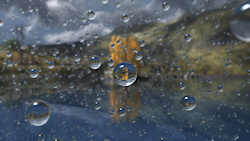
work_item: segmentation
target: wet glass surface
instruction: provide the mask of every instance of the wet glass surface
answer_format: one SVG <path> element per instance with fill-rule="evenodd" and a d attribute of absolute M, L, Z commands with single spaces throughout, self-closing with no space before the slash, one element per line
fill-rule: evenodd
<path fill-rule="evenodd" d="M 250 3 L 245 0 L 169 0 L 165 1 L 157 0 L 90 0 L 44 0 L 40 1 L 30 0 L 15 1 L 11 0 L 0 0 L 0 126 L 0 141 L 105 141 L 166 141 L 223 141 L 238 140 L 247 141 L 250 137 L 250 96 L 250 30 Z"/>

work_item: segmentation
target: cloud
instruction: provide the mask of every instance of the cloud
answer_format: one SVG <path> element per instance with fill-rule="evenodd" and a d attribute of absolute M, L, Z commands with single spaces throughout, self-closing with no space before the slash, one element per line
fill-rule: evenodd
<path fill-rule="evenodd" d="M 76 41 L 81 37 L 85 37 L 83 38 L 87 39 L 86 34 L 88 33 L 95 33 L 99 36 L 101 36 L 109 34 L 112 31 L 107 27 L 106 27 L 102 24 L 91 24 L 87 25 L 81 29 L 72 31 L 67 31 L 59 33 L 47 34 L 43 36 L 43 40 L 44 40 L 48 43 L 54 44 L 59 40 L 61 42 L 69 42 Z M 93 34 L 92 35 L 89 36 L 93 36 Z"/>
<path fill-rule="evenodd" d="M 179 0 L 170 0 L 166 1 L 170 4 L 170 8 L 167 12 L 162 9 L 163 0 L 144 0 L 124 1 L 120 0 L 112 1 L 110 0 L 107 4 L 103 5 L 100 0 L 27 0 L 0 0 L 1 3 L 0 8 L 0 16 L 5 20 L 5 26 L 1 26 L 2 34 L 7 38 L 13 37 L 13 33 L 9 30 L 10 26 L 14 27 L 18 24 L 26 27 L 26 37 L 25 44 L 34 43 L 34 34 L 36 39 L 40 39 L 42 44 L 47 43 L 53 43 L 57 38 L 64 41 L 77 40 L 80 35 L 80 30 L 84 35 L 87 32 L 91 34 L 97 32 L 100 36 L 111 32 L 110 27 L 114 29 L 119 26 L 135 24 L 139 24 L 159 22 L 169 22 L 178 18 L 185 14 L 195 13 L 206 10 L 211 10 L 228 4 L 227 0 L 218 1 L 216 0 L 185 0 L 187 1 Z M 92 10 L 95 12 L 96 16 L 94 20 L 88 20 L 86 25 L 81 21 L 82 17 L 87 17 L 87 10 Z M 122 20 L 122 14 L 127 14 L 130 18 L 129 22 L 125 23 Z M 235 6 L 235 2 L 230 2 L 231 7 Z M 63 25 L 63 21 L 68 24 L 65 26 Z M 156 20 L 158 16 L 161 20 Z M 120 6 L 116 6 L 118 2 Z M 15 18 L 11 18 L 13 14 Z M 194 3 L 191 1 L 197 1 Z"/>

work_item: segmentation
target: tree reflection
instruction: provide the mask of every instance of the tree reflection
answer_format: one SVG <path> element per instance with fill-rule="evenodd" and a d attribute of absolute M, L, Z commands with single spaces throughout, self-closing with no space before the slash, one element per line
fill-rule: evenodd
<path fill-rule="evenodd" d="M 133 121 L 137 118 L 139 112 L 140 106 L 140 101 L 141 93 L 138 87 L 130 86 L 131 87 L 126 87 L 122 89 L 119 87 L 112 86 L 110 92 L 110 109 L 112 120 L 118 122 L 127 120 L 132 122 Z M 122 117 L 118 114 L 118 110 L 121 108 L 122 108 L 126 110 L 126 115 Z"/>

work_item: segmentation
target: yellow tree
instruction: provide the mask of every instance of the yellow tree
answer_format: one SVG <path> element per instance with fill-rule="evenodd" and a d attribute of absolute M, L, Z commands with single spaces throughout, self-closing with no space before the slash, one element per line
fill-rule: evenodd
<path fill-rule="evenodd" d="M 141 65 L 140 61 L 136 60 L 134 57 L 134 51 L 139 51 L 140 53 L 141 49 L 140 46 L 138 44 L 138 40 L 134 37 L 130 35 L 126 38 L 122 38 L 121 36 L 113 36 L 111 37 L 111 41 L 109 45 L 109 51 L 111 58 L 114 62 L 114 66 L 115 66 L 120 63 L 125 62 L 129 62 L 134 65 L 136 66 L 137 70 L 138 74 L 139 73 L 142 65 Z"/>

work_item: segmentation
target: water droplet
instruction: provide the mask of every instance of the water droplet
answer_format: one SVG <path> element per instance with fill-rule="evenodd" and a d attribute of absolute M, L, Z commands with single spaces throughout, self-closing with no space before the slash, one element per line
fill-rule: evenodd
<path fill-rule="evenodd" d="M 50 61 L 49 63 L 48 61 L 48 67 L 49 69 L 53 69 L 54 67 L 54 61 Z"/>
<path fill-rule="evenodd" d="M 94 106 L 95 110 L 97 110 L 101 109 L 101 107 L 100 102 L 96 101 Z"/>
<path fill-rule="evenodd" d="M 53 86 L 54 89 L 57 89 L 58 87 L 56 83 L 54 83 Z"/>
<path fill-rule="evenodd" d="M 7 51 L 6 55 L 8 56 L 6 57 L 11 57 L 12 55 L 11 51 Z"/>
<path fill-rule="evenodd" d="M 29 73 L 31 78 L 37 78 L 38 77 L 38 73 L 35 69 L 31 69 Z"/>
<path fill-rule="evenodd" d="M 1 19 L 0 22 L 0 26 L 3 26 L 4 23 Z"/>
<path fill-rule="evenodd" d="M 115 44 L 111 44 L 111 48 L 115 48 Z"/>
<path fill-rule="evenodd" d="M 87 21 L 86 17 L 82 17 L 81 21 L 84 23 Z"/>
<path fill-rule="evenodd" d="M 95 16 L 95 12 L 90 10 L 91 11 L 88 11 L 87 15 L 89 20 L 94 20 Z"/>
<path fill-rule="evenodd" d="M 181 100 L 181 102 L 180 102 L 182 106 L 185 111 L 189 111 L 193 110 L 196 106 L 196 102 L 194 97 L 190 96 L 184 96 Z"/>
<path fill-rule="evenodd" d="M 82 44 L 84 41 L 84 37 L 79 37 L 79 40 Z"/>
<path fill-rule="evenodd" d="M 26 113 L 26 115 L 30 123 L 35 126 L 41 126 L 45 124 L 46 124 L 49 119 L 50 115 L 50 111 L 49 106 L 45 101 L 40 100 L 36 100 L 30 103 Z"/>
<path fill-rule="evenodd" d="M 134 58 L 137 60 L 141 60 L 142 58 L 142 53 L 138 51 L 137 50 L 134 54 Z"/>
<path fill-rule="evenodd" d="M 37 138 L 37 141 L 44 141 L 45 139 L 45 138 L 43 134 L 39 134 Z"/>
<path fill-rule="evenodd" d="M 111 67 L 114 65 L 114 61 L 110 58 L 109 60 L 108 58 L 108 66 Z"/>
<path fill-rule="evenodd" d="M 250 21 L 250 4 L 249 2 L 241 5 L 237 8 L 234 11 L 232 15 L 233 19 L 230 23 L 230 26 L 231 30 L 235 36 L 237 38 L 242 41 L 246 42 L 250 42 L 250 27 L 249 29 Z"/>
<path fill-rule="evenodd" d="M 120 2 L 118 0 L 116 3 L 115 1 L 115 6 L 118 8 L 122 7 L 121 6 Z"/>
<path fill-rule="evenodd" d="M 224 86 L 220 85 L 217 87 L 220 93 L 221 92 L 223 91 L 223 87 Z"/>
<path fill-rule="evenodd" d="M 126 110 L 122 108 L 119 108 L 118 110 L 118 114 L 120 117 L 124 117 L 126 114 Z"/>
<path fill-rule="evenodd" d="M 167 2 L 164 2 L 162 5 L 163 10 L 165 11 L 169 10 L 170 6 Z"/>
<path fill-rule="evenodd" d="M 114 70 L 113 73 L 114 78 L 117 83 L 121 86 L 129 86 L 133 84 L 136 80 L 137 76 L 137 72 L 135 67 L 132 65 L 128 63 L 121 63 L 117 65 Z"/>
<path fill-rule="evenodd" d="M 161 136 L 160 141 L 167 141 L 166 138 L 162 137 Z"/>
<path fill-rule="evenodd" d="M 64 21 L 62 22 L 63 26 L 67 26 L 67 21 Z"/>
<path fill-rule="evenodd" d="M 7 63 L 8 67 L 12 67 L 13 65 L 12 61 L 10 60 L 9 59 Z"/>
<path fill-rule="evenodd" d="M 81 59 L 80 55 L 76 54 L 75 54 L 74 58 L 75 56 L 75 62 L 79 62 Z"/>
<path fill-rule="evenodd" d="M 127 14 L 123 14 L 122 17 L 123 22 L 128 22 L 129 20 L 129 18 Z"/>
<path fill-rule="evenodd" d="M 54 138 L 53 141 L 60 141 L 60 139 L 58 138 Z"/>
<path fill-rule="evenodd" d="M 184 39 L 185 37 L 186 42 L 190 42 L 192 38 L 190 34 L 185 34 Z"/>
<path fill-rule="evenodd" d="M 101 0 L 102 5 L 103 4 L 107 4 L 108 2 L 108 0 Z"/>
<path fill-rule="evenodd" d="M 92 56 L 91 58 L 90 56 L 89 63 L 90 68 L 94 69 L 98 69 L 101 65 L 101 61 L 99 57 L 95 56 Z"/>
<path fill-rule="evenodd" d="M 185 84 L 181 82 L 179 84 L 179 88 L 180 90 L 184 90 L 185 88 Z"/>
<path fill-rule="evenodd" d="M 99 101 L 101 101 L 101 95 L 99 94 L 96 95 L 96 100 Z"/>
<path fill-rule="evenodd" d="M 145 45 L 145 41 L 144 40 L 140 40 L 139 42 L 139 46 L 142 47 L 146 46 Z"/>

